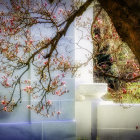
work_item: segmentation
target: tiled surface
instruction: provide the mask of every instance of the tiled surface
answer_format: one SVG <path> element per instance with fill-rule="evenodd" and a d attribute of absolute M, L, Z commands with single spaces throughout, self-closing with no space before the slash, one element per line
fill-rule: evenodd
<path fill-rule="evenodd" d="M 33 111 L 31 111 L 31 121 L 35 122 L 40 121 L 55 120 L 59 120 L 57 121 L 62 120 L 73 120 L 75 115 L 75 102 L 73 101 L 68 101 L 62 100 L 64 101 L 54 101 L 53 104 L 52 108 L 50 110 L 50 117 L 48 117 L 48 118 L 36 113 Z M 54 116 L 51 116 L 51 112 L 52 112 L 54 111 L 56 112 L 55 114 Z M 58 115 L 57 114 L 56 115 L 57 111 L 60 111 L 61 113 L 62 114 Z"/>
<path fill-rule="evenodd" d="M 76 129 L 75 122 L 57 122 L 55 123 L 43 123 L 43 139 L 46 140 L 77 140 L 75 139 L 76 137 Z"/>

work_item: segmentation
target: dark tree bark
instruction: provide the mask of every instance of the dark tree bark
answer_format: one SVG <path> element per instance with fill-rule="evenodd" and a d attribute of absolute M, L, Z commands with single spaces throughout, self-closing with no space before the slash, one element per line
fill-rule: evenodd
<path fill-rule="evenodd" d="M 103 7 L 110 17 L 118 33 L 122 39 L 123 41 L 127 43 L 134 54 L 138 60 L 139 64 L 140 62 L 140 0 L 98 0 L 100 3 L 102 7 Z"/>

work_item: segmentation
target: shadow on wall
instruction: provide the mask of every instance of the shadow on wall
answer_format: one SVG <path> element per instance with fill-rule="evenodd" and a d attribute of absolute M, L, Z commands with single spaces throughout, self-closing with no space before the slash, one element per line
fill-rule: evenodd
<path fill-rule="evenodd" d="M 0 140 L 76 140 L 76 126 L 75 121 L 45 121 L 47 122 L 40 121 L 42 122 L 38 122 L 30 123 L 26 122 L 20 123 L 22 122 L 14 123 L 0 123 Z"/>
<path fill-rule="evenodd" d="M 0 140 L 41 140 L 42 136 L 41 135 L 41 130 L 39 129 L 36 131 L 37 126 L 39 128 L 41 128 L 41 125 L 39 124 L 32 125 L 30 124 L 13 124 L 15 125 L 11 124 L 12 125 L 8 124 L 2 124 L 0 127 Z"/>
<path fill-rule="evenodd" d="M 42 123 L 34 124 L 26 124 L 22 123 L 24 124 L 1 124 L 0 127 L 0 140 L 76 140 L 75 137 L 76 139 L 75 133 L 67 133 L 72 130 L 70 129 L 69 129 L 62 131 L 61 127 L 55 127 L 57 128 L 57 132 L 56 130 L 52 131 L 52 127 L 49 131 L 49 126 L 51 126 L 51 124 L 46 124 L 47 128 L 48 126 L 48 130 L 43 128 L 46 128 L 44 127 L 43 127 Z"/>
<path fill-rule="evenodd" d="M 0 117 L 1 121 L 2 121 L 9 118 L 9 116 L 8 112 L 0 112 Z"/>

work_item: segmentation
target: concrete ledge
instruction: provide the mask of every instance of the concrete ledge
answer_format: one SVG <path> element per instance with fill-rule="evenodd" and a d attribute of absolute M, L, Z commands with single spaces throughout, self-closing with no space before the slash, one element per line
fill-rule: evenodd
<path fill-rule="evenodd" d="M 83 83 L 79 85 L 76 90 L 76 98 L 78 101 L 80 96 L 85 96 L 85 99 L 92 101 L 93 100 L 98 99 L 107 93 L 107 84 L 105 83 Z"/>
<path fill-rule="evenodd" d="M 117 104 L 109 102 L 100 102 L 97 108 L 98 127 L 99 128 L 117 128 L 136 129 L 137 124 L 138 125 L 140 126 L 140 104 L 135 104 L 137 105 L 131 104 L 124 104 L 124 107 L 119 104 Z M 130 108 L 124 108 L 125 106 Z"/>

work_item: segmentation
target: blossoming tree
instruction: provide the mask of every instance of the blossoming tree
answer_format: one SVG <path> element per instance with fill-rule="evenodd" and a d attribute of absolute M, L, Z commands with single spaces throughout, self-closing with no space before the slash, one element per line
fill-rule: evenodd
<path fill-rule="evenodd" d="M 62 55 L 60 48 L 66 49 L 66 46 L 62 46 L 61 42 L 66 34 L 71 24 L 75 19 L 77 17 L 81 16 L 87 8 L 94 0 L 87 0 L 86 2 L 76 1 L 70 0 L 72 1 L 61 0 L 55 1 L 39 0 L 18 0 L 20 1 L 9 0 L 0 2 L 1 7 L 0 12 L 0 50 L 1 52 L 0 57 L 0 61 L 1 85 L 7 89 L 7 92 L 9 88 L 10 97 L 5 96 L 1 96 L 0 99 L 2 105 L 0 111 L 6 111 L 11 112 L 22 100 L 22 93 L 25 92 L 31 96 L 35 99 L 38 98 L 39 100 L 36 105 L 27 105 L 27 109 L 32 109 L 44 116 L 49 116 L 49 110 L 52 105 L 52 101 L 48 100 L 47 96 L 50 94 L 61 96 L 62 95 L 69 92 L 65 85 L 66 84 L 64 80 L 67 72 L 73 73 L 80 67 L 84 65 L 90 61 L 88 61 L 83 64 L 77 65 L 77 66 L 72 63 L 72 58 L 66 55 Z M 100 48 L 100 44 L 104 43 L 106 39 L 112 35 L 112 32 L 108 32 L 108 34 L 103 37 L 100 33 L 100 28 L 102 28 L 105 33 L 106 27 L 102 25 L 103 21 L 97 18 L 100 13 L 99 11 L 96 18 L 98 22 L 98 26 L 94 26 L 92 33 L 92 35 L 94 31 L 93 42 L 97 49 L 96 56 L 104 53 L 103 47 L 104 45 Z M 92 56 L 90 60 L 94 58 L 97 65 L 98 70 L 104 75 L 120 79 L 121 80 L 128 80 L 128 77 L 123 77 L 122 75 L 116 76 L 106 72 L 112 64 L 100 64 L 99 60 L 94 56 L 92 51 Z M 31 66 L 34 70 L 36 75 L 37 80 L 33 82 L 29 80 L 26 76 L 27 72 L 31 69 Z M 136 79 L 137 73 L 133 73 L 130 77 Z M 17 89 L 19 93 L 18 97 L 14 98 Z M 115 32 L 113 38 L 118 38 Z M 33 34 L 37 33 L 39 35 L 37 37 Z M 58 111 L 57 113 L 58 115 L 62 112 Z M 51 112 L 53 116 L 55 112 Z M 36 30 L 37 28 L 37 32 L 33 32 Z M 114 61 L 112 58 L 110 61 Z M 56 76 L 55 73 L 59 73 Z M 47 110 L 45 113 L 44 109 Z"/>
<path fill-rule="evenodd" d="M 66 89 L 64 78 L 67 72 L 69 71 L 73 73 L 74 69 L 71 58 L 62 54 L 58 49 L 62 47 L 61 42 L 66 34 L 69 27 L 76 17 L 81 15 L 90 4 L 91 4 L 92 0 L 88 0 L 87 2 L 83 3 L 79 3 L 74 5 L 73 1 L 69 1 L 69 4 L 67 1 L 61 0 L 53 2 L 45 0 L 46 1 L 35 1 L 27 0 L 15 1 L 12 0 L 8 1 L 3 1 L 0 3 L 2 8 L 0 12 L 0 49 L 1 53 L 0 58 L 1 85 L 4 86 L 7 90 L 10 89 L 10 97 L 5 96 L 1 96 L 0 99 L 2 105 L 0 111 L 6 111 L 11 112 L 22 100 L 22 92 L 24 91 L 35 99 L 39 98 L 40 101 L 35 105 L 27 105 L 27 109 L 32 109 L 39 113 L 43 115 L 48 116 L 52 101 L 48 100 L 47 95 L 51 94 L 60 96 L 68 92 L 67 87 Z M 25 78 L 27 73 L 32 66 L 36 74 L 37 79 L 35 82 L 31 81 L 27 78 Z M 37 28 L 38 30 L 39 37 L 34 37 L 34 32 Z M 18 90 L 19 93 L 18 98 L 15 99 L 15 92 Z M 44 109 L 48 112 L 43 113 Z M 56 114 L 60 114 L 59 110 Z M 62 49 L 66 50 L 66 47 Z M 58 73 L 57 75 L 54 73 Z M 51 113 L 54 114 L 54 112 Z"/>

